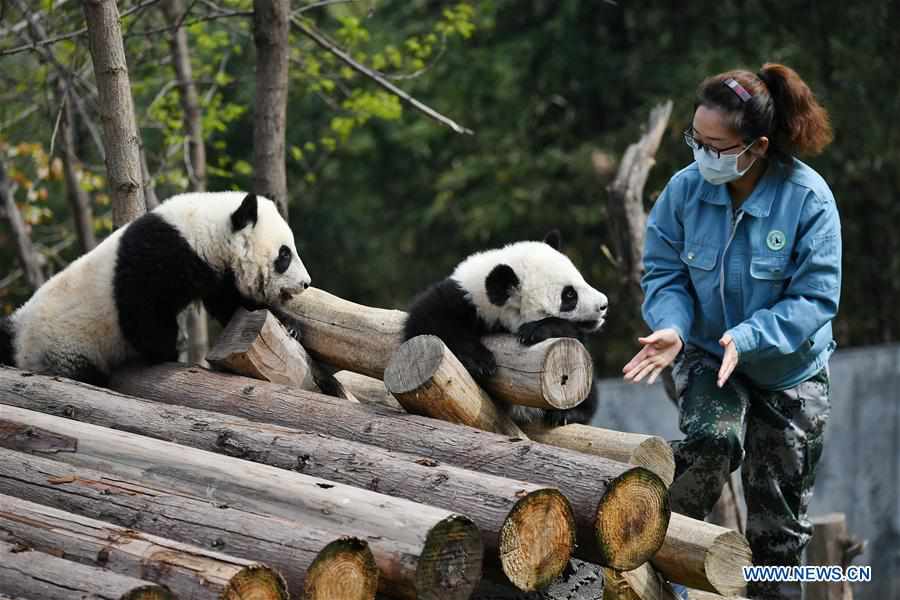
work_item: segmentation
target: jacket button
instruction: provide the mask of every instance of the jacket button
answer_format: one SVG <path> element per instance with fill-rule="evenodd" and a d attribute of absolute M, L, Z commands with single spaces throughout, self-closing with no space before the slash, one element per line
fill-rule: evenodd
<path fill-rule="evenodd" d="M 694 253 L 689 253 L 687 256 L 688 260 L 693 260 L 695 256 Z"/>

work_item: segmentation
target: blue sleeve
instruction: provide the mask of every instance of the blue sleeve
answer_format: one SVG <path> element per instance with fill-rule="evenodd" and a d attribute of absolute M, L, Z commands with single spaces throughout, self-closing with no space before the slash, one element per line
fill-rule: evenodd
<path fill-rule="evenodd" d="M 823 326 L 836 316 L 840 295 L 842 246 L 839 215 L 833 199 L 821 197 L 809 191 L 803 210 L 797 244 L 797 268 L 781 299 L 770 308 L 758 310 L 748 319 L 728 331 L 732 335 L 741 362 L 749 362 L 766 357 L 794 353 Z"/>
<path fill-rule="evenodd" d="M 679 258 L 684 248 L 684 230 L 678 207 L 683 203 L 683 192 L 677 180 L 672 179 L 655 202 L 648 218 L 643 257 L 645 271 L 641 281 L 644 298 L 642 309 L 643 318 L 652 331 L 673 327 L 679 334 L 684 343 L 691 330 L 694 313 L 694 302 L 688 266 Z"/>

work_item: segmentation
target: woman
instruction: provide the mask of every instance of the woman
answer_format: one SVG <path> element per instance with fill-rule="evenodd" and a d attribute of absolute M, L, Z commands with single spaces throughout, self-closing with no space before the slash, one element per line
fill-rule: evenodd
<path fill-rule="evenodd" d="M 627 381 L 652 383 L 664 368 L 673 363 L 683 440 L 673 443 L 677 471 L 670 492 L 671 509 L 701 520 L 710 512 L 731 472 L 741 466 L 748 511 L 747 532 L 755 565 L 798 565 L 812 530 L 806 515 L 830 405 L 828 361 L 835 348 L 830 324 L 838 309 L 841 277 L 841 241 L 838 211 L 828 184 L 812 169 L 794 156 L 820 153 L 832 139 L 828 115 L 796 72 L 780 64 L 767 64 L 758 73 L 736 70 L 709 77 L 699 85 L 692 124 L 683 135 L 696 161 L 673 176 L 650 213 L 646 232 L 643 318 L 654 333 L 639 340 L 643 347 L 623 369 Z M 786 582 L 749 583 L 752 598 L 789 598 Z"/>

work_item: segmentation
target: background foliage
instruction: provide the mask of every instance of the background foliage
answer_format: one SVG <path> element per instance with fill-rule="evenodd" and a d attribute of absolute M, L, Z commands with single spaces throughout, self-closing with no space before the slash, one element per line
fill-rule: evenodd
<path fill-rule="evenodd" d="M 724 0 L 716 3 L 511 0 L 444 2 L 432 0 L 361 0 L 302 13 L 360 61 L 392 76 L 394 83 L 476 133 L 460 136 L 406 107 L 302 37 L 293 37 L 288 128 L 288 172 L 291 218 L 301 255 L 318 287 L 372 306 L 404 307 L 417 290 L 446 275 L 467 253 L 519 239 L 538 238 L 554 226 L 562 230 L 567 251 L 589 280 L 611 297 L 611 324 L 592 349 L 600 372 L 615 375 L 636 349 L 635 337 L 646 330 L 631 307 L 616 306 L 622 278 L 602 247 L 609 236 L 605 191 L 621 153 L 638 135 L 652 105 L 671 97 L 676 106 L 646 191 L 648 207 L 672 174 L 691 159 L 678 134 L 690 119 L 694 88 L 704 76 L 735 67 L 758 69 L 764 61 L 782 62 L 798 70 L 831 113 L 836 141 L 822 156 L 808 160 L 832 186 L 842 214 L 844 241 L 844 286 L 836 336 L 841 347 L 897 341 L 900 331 L 895 305 L 900 295 L 900 89 L 892 66 L 900 52 L 900 4 L 888 1 L 860 3 Z M 1 57 L 0 148 L 18 185 L 16 198 L 53 270 L 76 258 L 63 181 L 49 147 L 58 108 L 50 91 L 52 72 L 33 52 Z M 189 24 L 193 64 L 201 93 L 210 170 L 209 190 L 250 186 L 254 62 L 250 19 L 232 17 Z M 183 131 L 165 33 L 147 33 L 166 25 L 150 7 L 126 17 L 126 44 L 138 119 L 160 198 L 185 189 Z M 92 193 L 100 232 L 110 227 L 102 164 L 83 125 L 77 140 L 85 168 L 82 185 Z M 0 226 L 0 301 L 8 312 L 30 295 L 22 280 L 3 276 L 16 268 L 14 247 L 4 223 Z M 93 80 L 83 37 L 52 46 L 60 62 L 82 68 L 86 82 Z M 79 7 L 65 5 L 48 16 L 48 30 L 61 34 L 83 26 Z M 609 157 L 609 168 L 599 173 L 590 160 L 595 149 Z M 229 0 L 218 4 L 227 10 L 250 10 L 251 0 Z"/>

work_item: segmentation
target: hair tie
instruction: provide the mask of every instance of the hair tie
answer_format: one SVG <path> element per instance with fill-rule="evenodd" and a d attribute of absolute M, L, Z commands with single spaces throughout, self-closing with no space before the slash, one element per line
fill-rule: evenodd
<path fill-rule="evenodd" d="M 724 83 L 737 94 L 740 99 L 744 102 L 751 100 L 752 96 L 742 85 L 732 78 L 724 79 Z"/>

